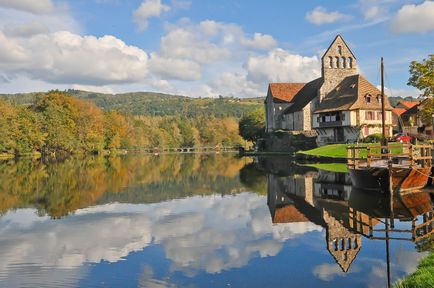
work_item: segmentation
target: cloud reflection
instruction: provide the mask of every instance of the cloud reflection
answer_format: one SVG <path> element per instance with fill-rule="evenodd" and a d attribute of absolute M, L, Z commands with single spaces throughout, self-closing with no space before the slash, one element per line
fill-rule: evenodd
<path fill-rule="evenodd" d="M 251 193 L 242 193 L 234 196 L 224 197 L 216 196 L 196 197 L 146 205 L 110 204 L 78 210 L 75 215 L 59 220 L 52 220 L 46 217 L 38 217 L 32 209 L 23 209 L 8 213 L 0 219 L 0 286 L 20 277 L 21 269 L 48 269 L 73 270 L 75 274 L 85 263 L 116 262 L 126 257 L 132 252 L 141 250 L 150 245 L 161 245 L 171 263 L 171 271 L 181 271 L 189 275 L 194 275 L 201 271 L 216 273 L 229 269 L 246 265 L 251 258 L 273 256 L 279 253 L 284 241 L 310 231 L 322 231 L 321 227 L 309 222 L 292 223 L 275 226 L 272 225 L 265 197 Z"/>

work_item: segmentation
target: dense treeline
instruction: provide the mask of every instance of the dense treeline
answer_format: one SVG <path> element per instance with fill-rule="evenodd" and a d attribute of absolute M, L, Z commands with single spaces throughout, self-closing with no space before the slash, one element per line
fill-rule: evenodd
<path fill-rule="evenodd" d="M 44 154 L 66 155 L 81 153 L 97 153 L 107 150 L 164 147 L 189 147 L 201 145 L 234 145 L 242 141 L 238 133 L 238 122 L 234 117 L 218 118 L 203 116 L 189 118 L 177 116 L 166 117 L 132 116 L 115 111 L 105 111 L 98 107 L 95 103 L 70 96 L 63 92 L 54 91 L 36 95 L 31 105 L 17 105 L 0 99 L 0 154 L 5 153 L 17 155 L 38 152 Z"/>
<path fill-rule="evenodd" d="M 70 89 L 64 92 L 76 98 L 93 101 L 99 107 L 105 110 L 113 110 L 134 115 L 155 116 L 165 116 L 196 117 L 203 116 L 220 118 L 231 117 L 239 118 L 247 112 L 258 107 L 263 107 L 263 98 L 239 99 L 231 97 L 222 97 L 217 99 L 209 98 L 195 98 L 158 93 L 146 92 L 142 92 L 118 94 L 108 94 L 75 90 Z M 31 105 L 37 93 L 22 93 L 11 95 L 0 95 L 0 97 L 17 104 Z"/>

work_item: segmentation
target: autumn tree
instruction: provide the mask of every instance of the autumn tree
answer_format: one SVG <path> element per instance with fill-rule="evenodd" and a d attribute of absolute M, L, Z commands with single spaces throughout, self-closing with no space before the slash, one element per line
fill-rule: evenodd
<path fill-rule="evenodd" d="M 0 100 L 0 152 L 13 153 L 16 147 L 16 144 L 14 140 L 14 136 L 17 131 L 17 126 L 15 120 L 17 116 L 17 109 L 13 106 L 5 101 Z"/>

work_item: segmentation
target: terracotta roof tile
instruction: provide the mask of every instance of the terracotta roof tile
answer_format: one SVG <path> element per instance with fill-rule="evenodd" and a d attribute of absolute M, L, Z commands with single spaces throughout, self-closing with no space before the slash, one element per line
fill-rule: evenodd
<path fill-rule="evenodd" d="M 304 87 L 305 83 L 270 83 L 269 86 L 269 91 L 271 92 L 271 96 L 275 99 L 286 102 L 290 102 L 297 93 Z"/>
<path fill-rule="evenodd" d="M 401 101 L 397 104 L 400 105 L 401 105 L 407 108 L 408 109 L 409 109 L 421 103 L 418 101 L 413 101 L 415 102 L 410 101 L 406 101 L 404 100 L 402 101 Z"/>
<path fill-rule="evenodd" d="M 274 216 L 272 220 L 273 223 L 288 223 L 305 222 L 309 222 L 309 219 L 294 206 L 293 205 L 289 205 L 287 206 L 281 207 L 276 209 L 275 212 Z"/>
<path fill-rule="evenodd" d="M 401 108 L 393 108 L 392 113 L 399 116 L 408 110 Z"/>

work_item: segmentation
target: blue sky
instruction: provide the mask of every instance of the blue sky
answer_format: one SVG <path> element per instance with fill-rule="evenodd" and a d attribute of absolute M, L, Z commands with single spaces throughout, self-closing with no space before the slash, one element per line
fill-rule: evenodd
<path fill-rule="evenodd" d="M 155 91 L 199 97 L 233 96 L 238 97 L 265 96 L 268 82 L 306 82 L 320 76 L 320 57 L 336 35 L 341 34 L 357 57 L 360 72 L 375 85 L 379 85 L 379 58 L 385 56 L 387 92 L 391 96 L 418 96 L 418 91 L 407 85 L 409 61 L 422 59 L 433 53 L 434 41 L 434 1 L 371 0 L 359 1 L 276 1 L 140 0 L 80 0 L 68 1 L 46 0 L 0 0 L 0 93 L 39 91 L 71 88 L 114 93 L 132 91 Z"/>

